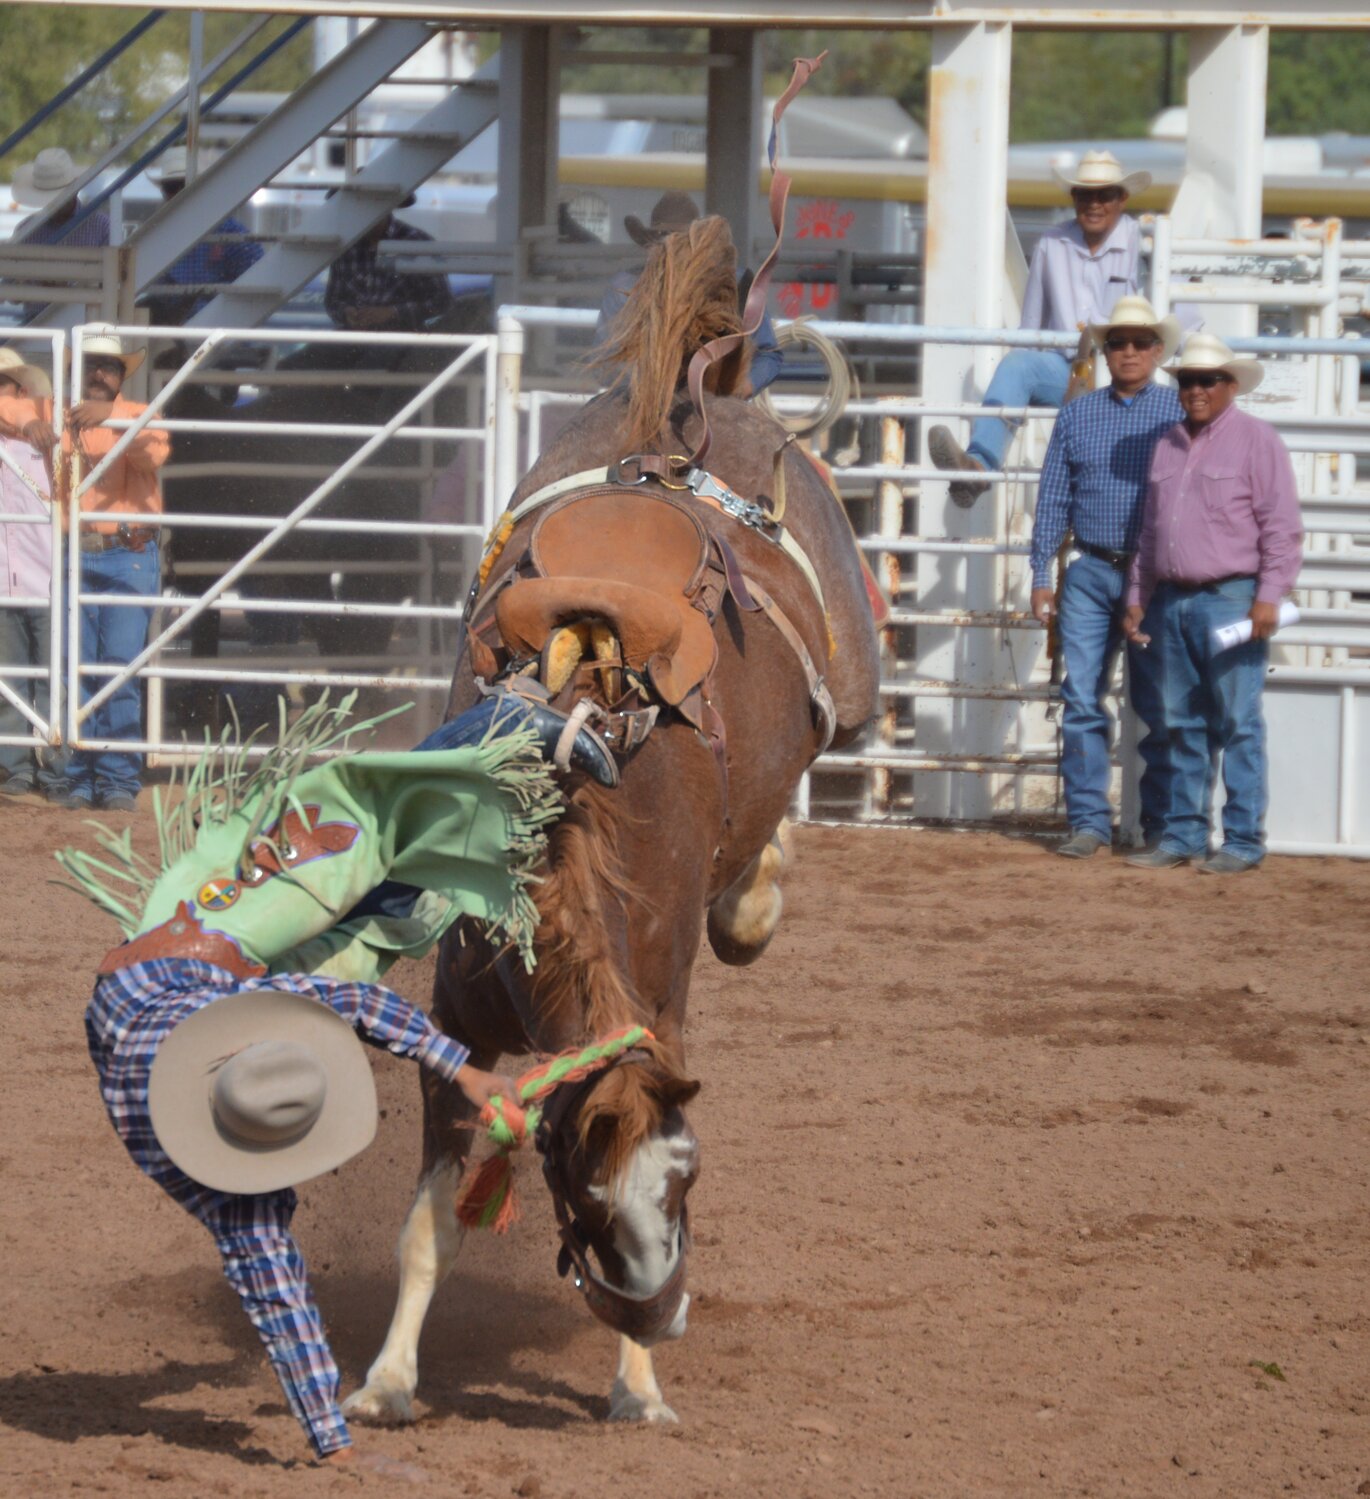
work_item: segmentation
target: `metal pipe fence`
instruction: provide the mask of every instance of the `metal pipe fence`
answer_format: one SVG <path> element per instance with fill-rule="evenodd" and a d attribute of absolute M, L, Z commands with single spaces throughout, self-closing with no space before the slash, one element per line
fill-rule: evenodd
<path fill-rule="evenodd" d="M 1010 417 L 1036 429 L 1039 449 L 1055 410 L 987 408 L 975 402 L 924 401 L 915 396 L 866 396 L 844 412 L 866 432 L 854 461 L 833 462 L 834 478 L 853 514 L 872 517 L 857 539 L 887 584 L 894 608 L 887 625 L 881 712 L 866 750 L 824 756 L 798 798 L 800 815 L 866 821 L 920 816 L 918 787 L 925 776 L 980 775 L 999 784 L 1004 815 L 1039 815 L 1059 810 L 1049 784 L 1059 775 L 1057 755 L 1031 744 L 1054 733 L 1042 716 L 1060 697 L 1047 680 L 1042 631 L 1027 611 L 1027 534 L 1038 466 L 1020 438 L 1020 459 L 982 476 L 995 490 L 993 534 L 919 535 L 919 511 L 940 502 L 948 475 L 914 459 L 923 427 L 932 419 L 966 421 L 984 413 Z M 1315 409 L 1259 408 L 1280 430 L 1292 454 L 1320 465 L 1303 476 L 1310 542 L 1299 592 L 1306 611 L 1299 625 L 1282 632 L 1268 679 L 1272 742 L 1285 732 L 1304 740 L 1298 721 L 1308 694 L 1349 692 L 1354 700 L 1319 744 L 1337 810 L 1328 838 L 1296 835 L 1308 798 L 1307 757 L 1275 786 L 1271 814 L 1282 814 L 1271 848 L 1370 856 L 1370 785 L 1356 753 L 1358 711 L 1370 712 L 1370 687 L 1347 657 L 1370 653 L 1370 611 L 1351 607 L 1353 594 L 1370 591 L 1370 531 L 1370 493 L 1352 494 L 1356 456 L 1368 451 L 1370 421 L 1353 398 L 1329 401 L 1337 381 L 1322 376 L 1357 356 L 1356 340 L 1316 332 L 1302 337 L 1266 335 L 1228 340 L 1233 348 L 1310 369 Z M 861 347 L 920 347 L 932 343 L 1075 350 L 1077 337 L 1008 330 L 817 322 L 818 331 Z M 586 399 L 582 392 L 524 389 L 511 383 L 500 438 L 513 448 L 500 459 L 503 473 L 516 473 L 541 447 L 546 411 Z M 954 750 L 920 750 L 919 702 L 952 704 L 986 702 L 1017 710 L 982 744 L 968 721 Z M 972 631 L 986 638 L 995 666 L 988 680 L 949 680 L 925 668 L 919 635 L 932 630 Z M 501 309 L 501 346 L 511 357 L 522 352 L 525 328 L 588 328 L 593 312 L 520 306 Z M 1208 300 L 1301 306 L 1321 316 L 1336 300 L 1335 288 L 1324 283 L 1287 298 L 1279 287 L 1258 298 L 1218 289 Z M 966 608 L 966 568 L 996 567 L 1000 608 Z M 899 563 L 922 558 L 941 569 L 932 593 L 951 596 L 948 608 L 930 596 L 914 600 Z M 1302 255 L 1318 274 L 1320 252 L 1278 240 L 1257 246 L 1256 254 Z M 1127 781 L 1131 757 L 1125 721 L 1118 772 Z M 771 397 L 780 412 L 805 408 L 803 397 Z M 831 793 L 832 776 L 862 789 Z M 1174 248 L 1188 255 L 1211 247 L 1186 242 Z M 1029 778 L 1044 785 L 1036 794 L 1022 789 Z M 1338 484 L 1329 484 L 1329 462 L 1340 469 Z M 1212 249 L 1231 256 L 1232 246 L 1216 241 Z M 1325 809 L 1309 807 L 1309 818 L 1317 822 Z M 1188 284 L 1174 294 L 1192 301 Z"/>
<path fill-rule="evenodd" d="M 164 719 L 164 692 L 336 687 L 417 696 L 439 711 L 466 572 L 430 552 L 435 545 L 475 549 L 545 440 L 553 411 L 583 404 L 590 392 L 536 387 L 525 370 L 525 328 L 592 326 L 594 313 L 571 309 L 505 308 L 495 335 L 427 336 L 421 341 L 445 356 L 442 370 L 380 383 L 397 389 L 386 419 L 338 421 L 166 416 L 167 403 L 198 384 L 253 384 L 253 373 L 209 367 L 232 343 L 394 346 L 411 336 L 322 332 L 124 328 L 125 335 L 194 345 L 137 421 L 122 423 L 114 451 L 77 484 L 74 520 L 78 536 L 108 518 L 82 502 L 105 470 L 151 424 L 174 437 L 243 438 L 226 461 L 170 464 L 167 473 L 237 475 L 280 469 L 251 446 L 272 439 L 357 445 L 326 464 L 300 451 L 294 468 L 307 491 L 280 516 L 179 511 L 147 519 L 160 536 L 219 530 L 251 542 L 234 563 L 192 559 L 177 564 L 177 579 L 204 592 L 164 587 L 146 598 L 97 593 L 81 585 L 79 545 L 64 549 L 56 515 L 52 520 L 53 618 L 67 620 L 65 659 L 56 629 L 50 667 L 0 667 L 0 697 L 25 712 L 35 743 L 117 749 L 91 733 L 92 715 L 130 680 L 148 683 L 147 733 L 130 747 L 165 756 L 179 748 Z M 893 608 L 885 630 L 880 716 L 867 745 L 822 758 L 800 792 L 800 814 L 865 822 L 918 820 L 926 778 L 975 777 L 994 789 L 996 815 L 1032 819 L 1056 815 L 1055 688 L 1047 678 L 1041 632 L 1027 611 L 1024 561 L 1039 451 L 1055 411 L 866 394 L 842 415 L 852 434 L 843 452 L 827 454 L 863 547 L 887 587 Z M 1369 855 L 1370 609 L 1355 596 L 1370 593 L 1370 493 L 1355 488 L 1355 458 L 1370 442 L 1370 418 L 1339 395 L 1333 409 L 1262 409 L 1311 467 L 1302 495 L 1312 539 L 1299 585 L 1306 611 L 1298 626 L 1281 634 L 1267 696 L 1272 725 L 1272 849 Z M 942 502 L 947 475 L 917 458 L 930 420 L 964 422 L 990 410 L 1022 420 L 1025 436 L 1001 472 L 985 475 L 995 501 L 958 535 L 924 535 L 919 519 Z M 197 620 L 403 621 L 415 640 L 406 660 L 374 649 L 319 660 L 264 644 L 221 659 L 176 660 Z M 470 509 L 459 520 L 319 514 L 356 473 L 434 474 L 439 452 L 464 454 Z M 328 563 L 275 552 L 288 537 L 361 538 L 376 578 L 389 578 L 401 597 L 384 602 L 310 592 L 331 573 Z M 816 325 L 830 337 L 915 351 L 930 343 L 1074 348 L 1075 338 L 1021 332 L 839 323 Z M 83 607 L 146 608 L 161 620 L 134 661 L 118 666 L 81 659 L 77 621 Z M 1264 337 L 1231 342 L 1290 360 L 1345 368 L 1353 340 Z M 933 669 L 923 641 L 949 631 L 962 642 L 956 660 L 990 660 L 990 671 Z M 45 719 L 15 691 L 45 676 L 63 710 Z M 924 739 L 923 718 L 951 712 L 958 732 L 933 748 Z M 433 403 L 460 382 L 465 414 L 444 421 Z M 416 454 L 413 465 L 369 465 L 391 440 Z M 63 334 L 41 334 L 52 347 L 60 426 Z M 993 594 L 966 590 L 967 569 L 993 569 Z M 378 555 L 378 547 L 405 541 L 420 549 L 412 559 Z M 809 397 L 776 396 L 781 412 L 806 408 Z M 82 379 L 79 328 L 74 335 L 73 389 Z M 266 385 L 321 371 L 273 371 Z M 1118 774 L 1131 771 L 1125 726 Z M 1326 763 L 1326 777 L 1306 774 L 1313 758 Z M 965 716 L 979 702 L 999 717 Z"/>
<path fill-rule="evenodd" d="M 126 338 L 192 341 L 197 347 L 135 421 L 109 422 L 120 434 L 107 456 L 77 479 L 70 517 L 77 543 L 65 547 L 56 506 L 47 521 L 32 515 L 0 515 L 0 524 L 52 526 L 50 593 L 46 598 L 9 596 L 3 606 L 41 608 L 51 613 L 52 658 L 46 667 L 0 664 L 0 697 L 33 727 L 29 736 L 0 736 L 0 742 L 41 743 L 81 751 L 121 747 L 90 733 L 94 715 L 117 689 L 134 679 L 148 683 L 147 733 L 127 747 L 167 756 L 181 748 L 163 724 L 163 684 L 305 688 L 329 685 L 426 695 L 434 718 L 450 678 L 432 670 L 451 654 L 437 634 L 458 624 L 464 571 L 433 551 L 434 546 L 474 548 L 485 534 L 486 496 L 480 495 L 481 524 L 385 516 L 343 519 L 312 514 L 349 479 L 409 475 L 430 481 L 451 454 L 476 449 L 475 472 L 485 475 L 490 423 L 483 396 L 492 340 L 477 335 L 432 335 L 423 342 L 443 357 L 443 368 L 422 375 L 390 417 L 370 424 L 166 419 L 163 409 L 205 359 L 234 341 L 360 345 L 380 350 L 414 343 L 409 335 L 184 330 L 127 326 L 117 330 Z M 291 476 L 321 479 L 285 516 L 192 513 L 139 516 L 136 522 L 158 536 L 210 530 L 250 537 L 252 544 L 234 563 L 181 562 L 176 577 L 213 579 L 202 594 L 163 590 L 146 595 L 103 593 L 81 585 L 81 538 L 110 520 L 110 512 L 89 508 L 88 498 L 110 468 L 150 426 L 172 433 L 241 437 L 245 448 L 266 437 L 351 443 L 356 450 L 329 465 L 290 464 Z M 242 670 L 230 664 L 167 665 L 163 654 L 179 649 L 192 621 L 213 614 L 374 623 L 383 628 L 405 620 L 419 650 L 414 664 L 348 647 L 330 659 L 302 660 L 292 670 L 268 668 L 254 648 Z M 345 565 L 373 581 L 391 579 L 400 596 L 392 602 L 308 596 L 286 582 L 287 597 L 260 597 L 252 591 L 256 579 L 336 579 L 337 562 L 278 559 L 271 549 L 295 533 L 314 535 L 319 543 L 350 537 L 358 550 L 413 542 L 419 550 L 412 561 L 365 555 Z M 143 609 L 162 622 L 133 661 L 117 665 L 82 659 L 79 621 L 82 609 Z M 57 330 L 20 336 L 49 344 L 55 379 L 54 420 L 59 432 L 65 408 L 66 335 Z M 434 403 L 449 386 L 475 372 L 476 387 L 459 391 L 468 419 L 458 423 L 436 420 Z M 418 464 L 401 469 L 367 463 L 392 438 L 420 451 Z M 55 710 L 46 718 L 22 698 L 30 683 L 47 692 Z M 73 330 L 72 381 L 82 389 L 81 329 Z M 17 478 L 24 478 L 2 444 L 0 465 Z M 352 385 L 365 382 L 365 374 L 339 372 Z M 263 465 L 280 477 L 282 463 Z M 209 464 L 215 475 L 230 466 Z"/>

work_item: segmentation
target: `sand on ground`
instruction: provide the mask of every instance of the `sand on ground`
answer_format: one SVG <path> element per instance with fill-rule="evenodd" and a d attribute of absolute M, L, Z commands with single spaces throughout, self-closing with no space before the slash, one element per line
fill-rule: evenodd
<path fill-rule="evenodd" d="M 702 1143 L 688 1336 L 660 1351 L 656 1369 L 681 1426 L 646 1430 L 604 1424 L 616 1349 L 554 1272 L 555 1234 L 538 1171 L 522 1170 L 526 1216 L 507 1239 L 471 1238 L 439 1295 L 422 1343 L 419 1423 L 362 1439 L 428 1470 L 433 1493 L 551 1499 L 620 1494 L 695 1496 L 1246 1496 L 1370 1494 L 1370 1297 L 1366 1282 L 1370 1162 L 1370 865 L 1272 858 L 1258 874 L 1225 880 L 1055 859 L 1037 842 L 985 834 L 803 829 L 780 934 L 756 968 L 732 971 L 702 952 L 691 1001 L 690 1061 L 704 1088 L 689 1112 Z M 393 1482 L 316 1469 L 203 1230 L 135 1171 L 104 1118 L 80 1023 L 95 964 L 117 934 L 76 895 L 51 886 L 53 846 L 91 837 L 73 815 L 26 802 L 0 808 L 4 1205 L 0 1220 L 0 1494 L 284 1496 L 395 1490 Z M 418 1164 L 417 1080 L 408 1063 L 376 1058 L 383 1119 L 375 1147 L 337 1174 L 304 1187 L 297 1226 L 348 1390 L 356 1386 L 381 1339 L 393 1304 L 393 1247 Z M 412 962 L 394 972 L 395 988 L 425 1002 L 430 967 Z"/>

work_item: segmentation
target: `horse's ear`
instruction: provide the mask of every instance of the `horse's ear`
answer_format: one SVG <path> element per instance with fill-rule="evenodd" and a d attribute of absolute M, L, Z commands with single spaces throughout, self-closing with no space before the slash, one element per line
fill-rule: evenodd
<path fill-rule="evenodd" d="M 667 1107 L 681 1108 L 693 1100 L 700 1090 L 701 1085 L 699 1081 L 676 1076 L 665 1078 L 661 1085 L 662 1102 Z"/>

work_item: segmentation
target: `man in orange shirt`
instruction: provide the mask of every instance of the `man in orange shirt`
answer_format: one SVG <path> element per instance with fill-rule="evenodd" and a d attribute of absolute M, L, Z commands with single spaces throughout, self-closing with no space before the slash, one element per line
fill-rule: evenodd
<path fill-rule="evenodd" d="M 79 523 L 82 593 L 155 596 L 160 588 L 159 528 L 139 521 L 162 513 L 159 472 L 170 452 L 170 436 L 163 430 L 143 429 L 79 500 L 82 512 L 100 512 L 100 518 Z M 62 502 L 69 504 L 69 480 L 91 474 L 124 433 L 101 425 L 111 419 L 131 420 L 145 410 L 145 405 L 122 398 L 121 387 L 146 358 L 143 350 L 126 351 L 114 329 L 96 327 L 83 338 L 82 400 L 68 409 L 63 437 L 64 481 L 57 486 Z M 72 753 L 67 767 L 69 790 L 59 804 L 85 810 L 132 811 L 140 788 L 141 754 L 105 749 Z M 89 604 L 81 606 L 81 664 L 127 665 L 146 645 L 150 610 L 111 604 Z M 86 737 L 110 741 L 140 739 L 143 697 L 137 680 L 125 683 L 83 724 Z M 54 445 L 50 403 L 11 399 L 0 403 L 0 431 L 16 431 L 50 453 Z M 104 677 L 82 680 L 83 701 L 103 684 Z"/>

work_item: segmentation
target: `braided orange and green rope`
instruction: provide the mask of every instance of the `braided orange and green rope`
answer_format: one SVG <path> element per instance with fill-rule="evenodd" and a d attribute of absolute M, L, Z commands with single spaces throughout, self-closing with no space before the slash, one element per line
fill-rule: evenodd
<path fill-rule="evenodd" d="M 648 1028 L 637 1024 L 609 1034 L 594 1043 L 557 1054 L 521 1076 L 517 1081 L 518 1102 L 496 1094 L 482 1109 L 479 1120 L 495 1147 L 495 1151 L 465 1183 L 457 1201 L 458 1220 L 469 1228 L 488 1228 L 504 1234 L 519 1215 L 513 1189 L 512 1152 L 522 1147 L 535 1133 L 542 1116 L 541 1102 L 560 1085 L 579 1081 L 606 1067 L 635 1046 L 656 1039 Z"/>

